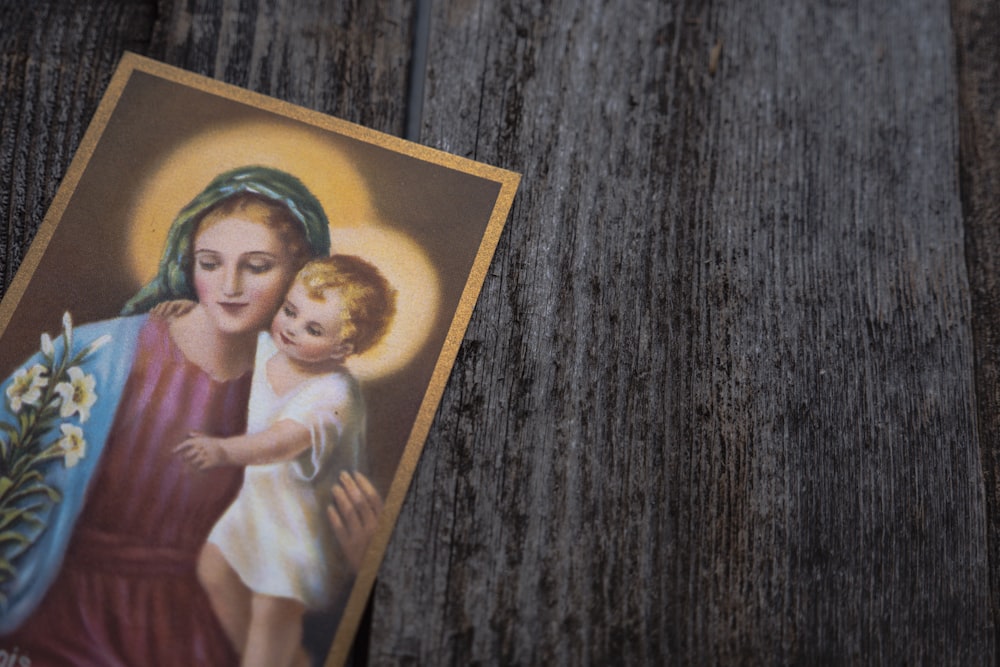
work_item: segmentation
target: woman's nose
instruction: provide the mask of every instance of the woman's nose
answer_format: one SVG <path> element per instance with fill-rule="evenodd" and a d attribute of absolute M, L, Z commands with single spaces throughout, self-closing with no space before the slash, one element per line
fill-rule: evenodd
<path fill-rule="evenodd" d="M 242 282 L 240 273 L 237 266 L 226 269 L 224 276 L 223 290 L 226 296 L 236 296 L 242 293 Z"/>

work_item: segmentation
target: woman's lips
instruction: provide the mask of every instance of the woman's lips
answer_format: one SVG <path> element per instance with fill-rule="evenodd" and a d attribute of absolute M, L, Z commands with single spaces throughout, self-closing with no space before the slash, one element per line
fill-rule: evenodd
<path fill-rule="evenodd" d="M 219 302 L 218 304 L 228 315 L 237 315 L 250 304 L 243 302 Z"/>

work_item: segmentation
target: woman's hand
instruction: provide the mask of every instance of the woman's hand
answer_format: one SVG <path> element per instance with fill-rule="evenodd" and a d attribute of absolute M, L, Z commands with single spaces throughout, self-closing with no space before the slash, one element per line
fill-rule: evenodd
<path fill-rule="evenodd" d="M 197 302 L 193 300 L 181 299 L 165 301 L 158 304 L 151 309 L 150 314 L 163 319 L 173 319 L 184 315 L 196 306 Z"/>
<path fill-rule="evenodd" d="M 187 439 L 174 449 L 174 453 L 181 455 L 186 461 L 198 469 L 203 470 L 225 465 L 229 463 L 223 444 L 223 439 L 210 437 L 197 433 L 191 433 Z"/>
<path fill-rule="evenodd" d="M 333 504 L 327 506 L 328 518 L 349 565 L 355 573 L 359 571 L 365 554 L 378 523 L 378 518 L 383 506 L 383 501 L 378 492 L 365 475 L 358 472 L 351 473 L 345 472 L 341 473 L 339 482 L 332 487 Z"/>

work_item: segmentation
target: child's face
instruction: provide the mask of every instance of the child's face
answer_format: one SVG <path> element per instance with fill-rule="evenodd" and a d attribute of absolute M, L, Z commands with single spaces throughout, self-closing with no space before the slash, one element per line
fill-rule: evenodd
<path fill-rule="evenodd" d="M 319 301 L 312 299 L 304 286 L 297 282 L 289 290 L 284 303 L 272 321 L 271 335 L 279 349 L 290 358 L 307 363 L 319 363 L 346 357 L 352 352 L 351 344 L 342 340 L 344 318 L 346 314 L 341 291 L 333 289 L 323 290 L 323 299 Z"/>

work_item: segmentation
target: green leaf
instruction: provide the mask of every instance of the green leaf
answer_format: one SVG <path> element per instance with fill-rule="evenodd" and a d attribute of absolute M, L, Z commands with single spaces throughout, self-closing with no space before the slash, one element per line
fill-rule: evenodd
<path fill-rule="evenodd" d="M 18 532 L 9 530 L 9 531 L 0 532 L 0 544 L 14 542 L 23 545 L 29 544 L 30 540 L 26 537 Z"/>
<path fill-rule="evenodd" d="M 43 475 L 37 470 L 33 470 L 26 473 L 19 482 L 19 484 L 29 481 L 40 481 L 44 479 Z"/>
<path fill-rule="evenodd" d="M 28 522 L 37 523 L 41 521 L 34 511 L 41 510 L 49 508 L 53 504 L 47 500 L 43 500 L 27 504 L 20 507 L 5 507 L 0 510 L 0 529 L 4 528 L 8 525 L 15 519 L 21 519 Z"/>
<path fill-rule="evenodd" d="M 36 470 L 30 469 L 35 465 L 37 457 L 33 455 L 29 456 L 24 456 L 15 462 L 11 469 L 11 475 L 17 486 L 21 486 L 26 479 L 41 479 L 41 474 Z"/>
<path fill-rule="evenodd" d="M 6 494 L 8 490 L 15 486 L 14 481 L 7 477 L 0 477 L 0 499 Z"/>
<path fill-rule="evenodd" d="M 4 529 L 17 519 L 23 519 L 26 512 L 26 510 L 19 508 L 10 508 L 0 512 L 0 529 Z"/>
<path fill-rule="evenodd" d="M 21 433 L 15 433 L 11 435 L 10 442 L 10 446 L 12 450 L 15 449 L 20 448 L 21 442 Z"/>
<path fill-rule="evenodd" d="M 28 541 L 24 543 L 19 543 L 9 551 L 10 558 L 12 562 L 16 560 L 19 557 L 26 551 L 34 545 L 35 541 Z"/>
<path fill-rule="evenodd" d="M 40 416 L 35 423 L 35 429 L 44 432 L 51 430 L 54 423 L 60 419 L 58 413 L 53 414 L 48 414 Z"/>
<path fill-rule="evenodd" d="M 53 502 L 58 502 L 62 499 L 58 491 L 50 487 L 40 484 L 34 486 L 20 490 L 10 495 L 9 500 L 17 500 L 39 494 L 44 494 L 50 498 Z"/>

